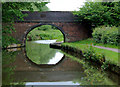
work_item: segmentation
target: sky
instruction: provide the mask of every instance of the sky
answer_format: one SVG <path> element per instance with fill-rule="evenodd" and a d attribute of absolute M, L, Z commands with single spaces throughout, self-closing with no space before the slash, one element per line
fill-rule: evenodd
<path fill-rule="evenodd" d="M 78 11 L 80 7 L 82 7 L 84 4 L 85 0 L 50 0 L 50 3 L 47 4 L 47 7 L 52 11 Z"/>

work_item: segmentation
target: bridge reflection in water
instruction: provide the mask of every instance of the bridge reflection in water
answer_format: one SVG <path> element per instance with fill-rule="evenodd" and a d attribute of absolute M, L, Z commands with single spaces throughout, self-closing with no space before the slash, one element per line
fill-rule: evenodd
<path fill-rule="evenodd" d="M 25 51 L 21 51 L 17 54 L 16 59 L 16 60 L 13 64 L 15 67 L 16 65 L 15 73 L 13 77 L 14 77 L 14 82 L 22 82 L 20 81 L 29 82 L 50 82 L 72 81 L 76 79 L 82 78 L 84 76 L 83 72 L 82 65 L 81 65 L 77 62 L 72 60 L 64 55 L 64 54 L 59 51 L 61 50 L 49 48 L 49 45 L 35 43 L 33 42 L 27 42 L 25 53 L 23 52 Z M 50 63 L 51 61 L 52 63 L 52 64 Z"/>
<path fill-rule="evenodd" d="M 90 84 L 97 85 L 95 84 L 102 85 L 114 85 L 119 84 L 118 80 L 119 78 L 118 76 L 112 73 L 100 72 L 102 71 L 98 70 L 92 66 L 87 65 L 87 61 L 83 64 L 81 64 L 77 62 L 72 60 L 72 58 L 69 58 L 68 55 L 64 55 L 61 50 L 49 48 L 49 45 L 40 44 L 31 42 L 28 42 L 25 49 L 24 48 L 19 51 L 16 51 L 16 54 L 12 54 L 15 52 L 9 54 L 9 52 L 8 52 L 4 54 L 3 52 L 3 59 L 8 58 L 14 60 L 15 61 L 8 61 L 10 62 L 10 66 L 9 67 L 3 66 L 3 83 L 7 85 L 8 84 L 10 84 L 7 82 L 14 83 L 22 83 L 28 87 L 34 87 L 33 85 L 72 85 L 76 85 L 76 86 L 80 84 L 85 85 L 92 85 Z M 7 74 L 12 73 L 9 71 L 4 73 L 4 70 L 8 70 L 6 69 L 11 67 L 15 67 L 14 71 L 13 69 L 14 74 L 12 74 L 8 79 Z M 55 58 L 58 58 L 59 60 L 53 63 L 53 64 L 49 62 L 52 60 L 54 61 Z M 60 56 L 55 57 L 56 53 L 60 53 L 61 56 Z M 5 61 L 4 59 L 3 63 L 4 65 L 4 61 Z M 11 56 L 8 56 L 9 55 Z M 14 80 L 11 80 L 12 79 Z"/>

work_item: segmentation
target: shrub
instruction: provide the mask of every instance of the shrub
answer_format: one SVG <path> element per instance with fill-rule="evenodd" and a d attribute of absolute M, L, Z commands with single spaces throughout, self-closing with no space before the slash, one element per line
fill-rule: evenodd
<path fill-rule="evenodd" d="M 85 58 L 89 60 L 89 59 L 100 63 L 101 63 L 102 65 L 105 60 L 105 55 L 104 54 L 96 53 L 96 52 L 92 46 L 87 47 L 83 52 L 83 55 Z"/>
<path fill-rule="evenodd" d="M 109 66 L 111 64 L 110 61 L 106 61 L 102 63 L 104 64 L 101 66 L 101 68 L 102 70 L 106 70 Z"/>
<path fill-rule="evenodd" d="M 15 43 L 16 45 L 19 41 L 12 37 L 13 36 L 4 35 L 4 37 L 2 37 L 2 47 L 5 48 L 9 45 L 14 44 Z"/>
<path fill-rule="evenodd" d="M 102 26 L 94 29 L 92 34 L 93 38 L 93 40 L 97 43 L 110 44 L 114 45 L 112 44 L 116 45 L 119 45 L 120 33 L 118 32 L 119 30 L 119 28 L 114 26 L 112 27 L 108 27 Z"/>

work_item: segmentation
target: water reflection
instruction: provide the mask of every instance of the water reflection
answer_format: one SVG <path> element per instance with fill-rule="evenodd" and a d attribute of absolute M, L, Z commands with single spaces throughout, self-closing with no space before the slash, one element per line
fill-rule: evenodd
<path fill-rule="evenodd" d="M 46 42 L 47 44 L 40 44 L 36 43 L 33 41 L 29 42 L 27 42 L 26 45 L 26 53 L 28 58 L 33 62 L 37 64 L 56 64 L 57 63 L 63 58 L 64 54 L 59 51 L 61 50 L 55 49 L 50 48 L 48 43 L 50 43 L 50 41 L 47 42 L 46 40 Z M 45 39 L 44 42 L 42 39 L 41 42 L 39 40 L 39 43 L 44 43 L 43 42 L 45 43 Z M 51 42 L 53 42 L 52 40 Z"/>
<path fill-rule="evenodd" d="M 79 83 L 81 85 L 118 85 L 118 76 L 111 73 L 104 72 L 91 65 L 91 63 L 83 60 L 78 57 L 73 57 L 75 56 L 66 53 L 62 53 L 66 55 L 65 56 L 64 60 L 63 60 L 58 64 L 53 67 L 48 68 L 50 67 L 45 68 L 32 65 L 30 62 L 30 61 L 25 60 L 27 59 L 25 55 L 24 57 L 24 51 L 22 50 L 18 51 L 13 51 L 9 52 L 7 51 L 3 51 L 2 58 L 3 56 L 3 76 L 2 81 L 3 79 L 3 85 L 15 85 L 16 83 L 20 85 L 23 85 L 27 87 L 36 87 L 35 85 L 56 85 L 77 85 L 78 87 Z M 39 45 L 35 47 L 32 46 L 33 43 L 30 42 L 29 45 L 30 48 L 27 48 L 28 50 L 31 49 L 31 51 L 28 51 L 29 56 L 35 57 L 31 55 L 35 54 L 39 56 L 35 56 L 42 59 L 40 56 L 42 56 L 37 54 L 41 54 L 40 52 L 42 52 L 43 50 L 38 47 L 42 44 L 37 44 Z M 56 60 L 54 60 L 55 56 L 62 56 L 61 51 L 60 53 L 57 49 L 53 55 L 51 52 L 51 51 L 55 51 L 51 49 L 47 50 L 45 49 L 45 51 L 49 50 L 48 51 L 50 57 L 51 53 L 54 61 L 59 62 Z M 43 59 L 38 62 L 39 64 L 42 60 L 45 63 L 47 63 L 46 62 L 51 64 L 52 58 L 46 57 L 48 58 L 44 57 L 45 55 L 46 56 L 43 52 Z M 42 47 L 45 48 L 49 48 L 45 46 L 43 44 Z M 112 77 L 113 79 L 109 78 Z M 80 60 L 79 61 L 79 62 L 76 61 Z M 59 57 L 58 59 L 60 60 Z M 38 52 L 36 51 L 40 51 Z M 44 60 L 45 58 L 45 62 Z M 50 86 L 52 87 L 54 86 Z M 37 50 L 34 50 L 35 49 Z"/>
<path fill-rule="evenodd" d="M 59 52 L 56 52 L 54 57 L 52 57 L 52 60 L 51 58 L 47 64 L 55 64 L 59 62 L 63 57 L 63 53 Z"/>
<path fill-rule="evenodd" d="M 48 44 L 55 43 L 57 41 L 55 40 L 36 40 L 38 41 L 33 41 L 33 42 L 41 44 Z"/>
<path fill-rule="evenodd" d="M 12 65 L 12 63 L 14 63 L 16 59 L 16 55 L 18 54 L 18 51 L 12 51 L 8 52 L 7 50 L 3 50 L 2 53 L 2 85 L 8 85 L 12 84 L 10 83 L 14 81 L 13 80 L 12 75 L 14 75 L 15 65 Z M 11 65 L 11 66 L 10 67 L 10 65 Z"/>
<path fill-rule="evenodd" d="M 116 74 L 109 72 L 103 71 L 99 68 L 98 67 L 97 65 L 96 67 L 96 63 L 92 63 L 89 61 L 85 61 L 84 58 L 76 55 L 76 58 L 74 54 L 74 56 L 70 54 L 68 54 L 64 52 L 66 56 L 67 56 L 71 59 L 80 63 L 81 64 L 83 64 L 84 72 L 84 74 L 87 76 L 84 76 L 84 77 L 80 79 L 76 79 L 75 83 L 76 82 L 77 82 L 81 84 L 82 85 L 110 85 L 114 87 L 117 87 L 119 83 L 120 76 Z M 112 75 L 115 77 L 116 78 L 113 78 Z M 111 78 L 112 76 L 112 79 Z"/>

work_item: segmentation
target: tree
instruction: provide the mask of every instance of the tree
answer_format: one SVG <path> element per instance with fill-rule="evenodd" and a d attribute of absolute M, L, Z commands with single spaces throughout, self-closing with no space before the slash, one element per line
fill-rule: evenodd
<path fill-rule="evenodd" d="M 85 5 L 81 8 L 80 9 L 77 13 L 77 11 L 72 13 L 75 13 L 73 14 L 78 16 L 78 19 L 80 23 L 89 25 L 91 27 L 96 27 L 102 25 L 117 26 L 119 26 L 120 22 L 119 20 L 120 16 L 119 13 L 120 15 L 120 11 L 119 7 L 120 3 L 118 2 L 85 2 Z"/>
<path fill-rule="evenodd" d="M 49 2 L 2 2 L 2 23 L 7 23 L 7 25 L 4 25 L 2 29 L 2 35 L 3 33 L 2 37 L 2 41 L 3 47 L 5 47 L 9 45 L 10 44 L 18 42 L 13 38 L 7 35 L 9 34 L 13 31 L 11 30 L 15 30 L 13 26 L 13 24 L 16 19 L 19 20 L 23 20 L 23 17 L 27 15 L 23 14 L 22 13 L 23 10 L 34 11 L 34 8 L 36 8 L 40 11 L 42 11 L 42 7 L 43 7 Z"/>

